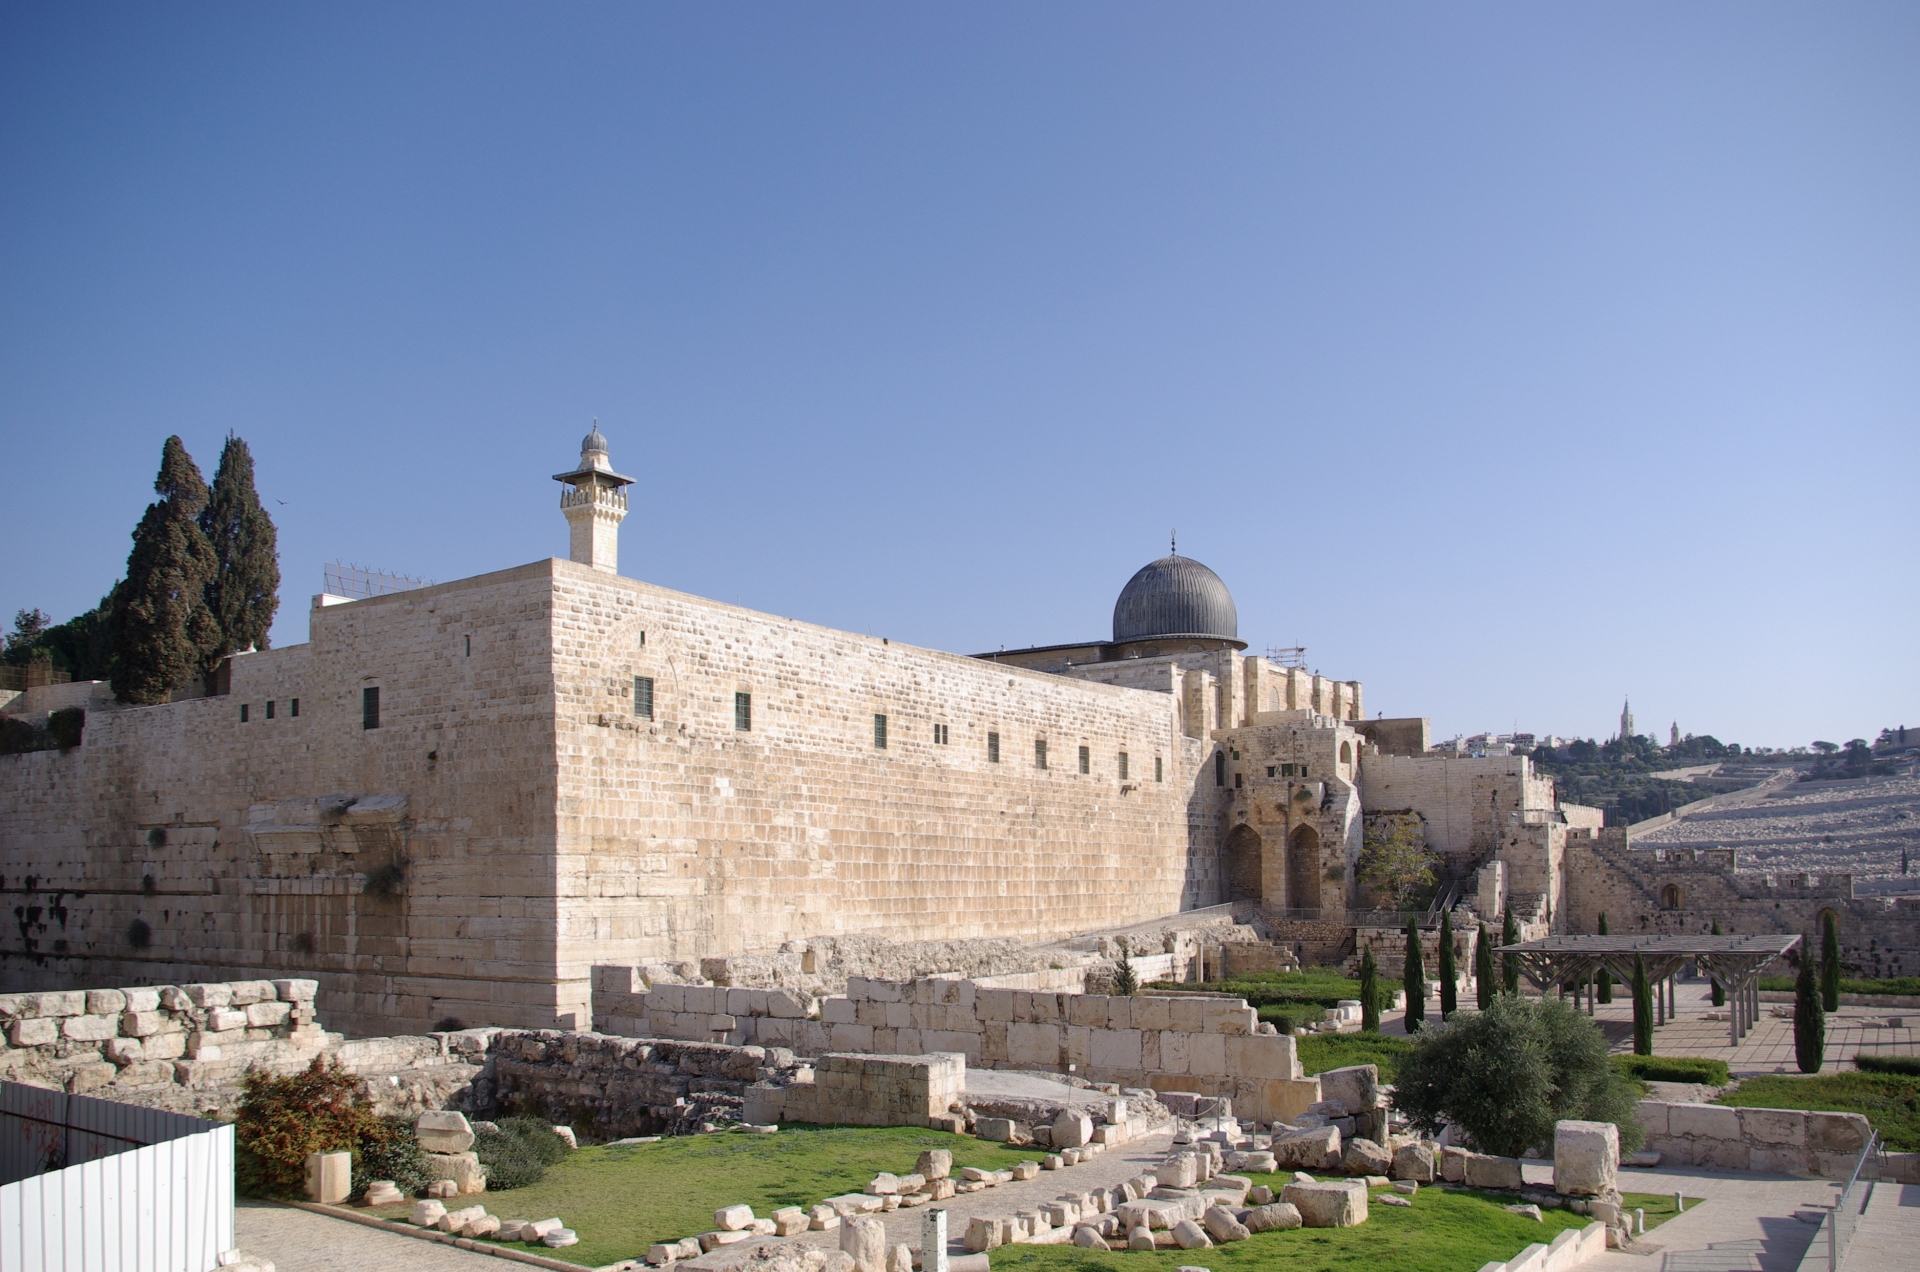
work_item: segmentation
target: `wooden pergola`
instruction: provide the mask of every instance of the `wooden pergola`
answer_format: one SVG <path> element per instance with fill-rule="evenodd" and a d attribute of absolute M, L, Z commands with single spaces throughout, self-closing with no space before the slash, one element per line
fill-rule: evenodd
<path fill-rule="evenodd" d="M 1674 1015 L 1673 978 L 1685 963 L 1693 962 L 1699 972 L 1720 983 L 1727 992 L 1731 1045 L 1737 1046 L 1759 1016 L 1758 980 L 1762 971 L 1802 942 L 1800 935 L 1589 935 L 1552 937 L 1495 949 L 1542 991 L 1571 982 L 1588 987 L 1589 996 L 1594 975 L 1604 969 L 1618 981 L 1631 986 L 1636 955 L 1642 960 L 1649 982 L 1655 986 L 1656 1023 L 1663 1024 Z"/>

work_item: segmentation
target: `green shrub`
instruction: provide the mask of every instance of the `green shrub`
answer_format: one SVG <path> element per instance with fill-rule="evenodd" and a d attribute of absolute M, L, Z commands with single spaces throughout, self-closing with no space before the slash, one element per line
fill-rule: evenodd
<path fill-rule="evenodd" d="M 1271 1023 L 1282 1033 L 1291 1033 L 1296 1029 L 1323 1021 L 1326 1014 L 1325 1009 L 1311 1004 L 1293 1003 L 1268 1004 L 1257 1009 L 1259 1021 Z"/>
<path fill-rule="evenodd" d="M 1854 1057 L 1857 1069 L 1866 1072 L 1920 1077 L 1920 1055 L 1887 1055 L 1867 1053 L 1859 1053 Z"/>
<path fill-rule="evenodd" d="M 1721 1086 L 1727 1085 L 1730 1079 L 1727 1063 L 1721 1060 L 1687 1057 L 1670 1057 L 1627 1055 L 1612 1055 L 1609 1060 L 1615 1070 L 1625 1076 L 1645 1081 L 1682 1082 Z"/>
<path fill-rule="evenodd" d="M 1380 1081 L 1388 1084 L 1396 1080 L 1400 1060 L 1412 1051 L 1412 1044 L 1407 1039 L 1376 1034 L 1309 1034 L 1297 1040 L 1297 1050 L 1304 1072 L 1310 1076 L 1332 1069 L 1372 1063 L 1377 1067 Z"/>
<path fill-rule="evenodd" d="M 84 710 L 76 707 L 57 710 L 50 713 L 47 726 L 47 733 L 54 746 L 63 751 L 81 745 L 85 716 Z"/>
<path fill-rule="evenodd" d="M 499 1120 L 497 1130 L 483 1129 L 476 1132 L 474 1151 L 486 1168 L 489 1190 L 507 1190 L 527 1186 L 540 1180 L 548 1167 L 563 1159 L 571 1151 L 547 1123 L 535 1118 L 513 1117 Z"/>
<path fill-rule="evenodd" d="M 403 1195 L 411 1197 L 421 1194 L 430 1182 L 425 1155 L 409 1122 L 399 1117 L 384 1117 L 367 1127 L 361 1138 L 354 1158 L 351 1182 L 351 1197 L 357 1200 L 363 1196 L 368 1185 L 375 1180 L 392 1181 Z"/>
<path fill-rule="evenodd" d="M 1464 1126 L 1482 1151 L 1512 1157 L 1551 1141 L 1554 1122 L 1564 1118 L 1612 1122 L 1618 1127 L 1622 1152 L 1636 1150 L 1644 1132 L 1634 1113 L 1636 1092 L 1608 1061 L 1606 1039 L 1599 1027 L 1571 1004 L 1554 998 L 1535 1000 L 1501 994 L 1485 1012 L 1459 1018 L 1422 1034 L 1399 1065 L 1393 1102 L 1418 1128 L 1435 1133 L 1445 1122 Z"/>
<path fill-rule="evenodd" d="M 357 1151 L 370 1139 L 384 1141 L 390 1134 L 385 1124 L 355 1093 L 360 1080 L 324 1057 L 316 1057 L 307 1069 L 281 1078 L 253 1070 L 242 1077 L 243 1097 L 235 1122 L 237 1189 L 246 1196 L 299 1199 L 304 1196 L 306 1158 L 314 1152 Z"/>
<path fill-rule="evenodd" d="M 1845 994 L 1884 996 L 1920 996 L 1920 977 L 1899 977 L 1881 979 L 1841 978 L 1838 991 Z M 1792 992 L 1796 985 L 1796 977 L 1787 975 L 1770 975 L 1759 978 L 1759 989 L 1775 992 Z"/>

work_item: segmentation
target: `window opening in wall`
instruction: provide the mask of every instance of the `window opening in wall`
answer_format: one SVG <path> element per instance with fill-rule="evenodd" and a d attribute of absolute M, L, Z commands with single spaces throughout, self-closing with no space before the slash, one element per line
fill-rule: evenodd
<path fill-rule="evenodd" d="M 372 730 L 380 727 L 380 691 L 378 687 L 364 687 L 363 692 L 363 730 Z"/>
<path fill-rule="evenodd" d="M 654 718 L 654 683 L 652 677 L 636 676 L 633 679 L 633 711 L 636 716 L 650 719 Z"/>
<path fill-rule="evenodd" d="M 1243 774 L 1236 772 L 1234 775 L 1234 787 L 1240 790 L 1243 786 Z"/>
<path fill-rule="evenodd" d="M 1280 770 L 1280 776 L 1287 777 L 1292 777 L 1296 775 L 1296 765 L 1291 763 L 1284 763 L 1279 766 Z"/>
<path fill-rule="evenodd" d="M 1241 757 L 1240 752 L 1236 749 L 1231 750 L 1231 758 L 1237 762 Z"/>
<path fill-rule="evenodd" d="M 638 633 L 637 646 L 644 649 L 646 643 L 646 632 L 641 629 Z"/>
<path fill-rule="evenodd" d="M 934 733 L 934 742 L 939 745 L 950 744 L 950 726 L 936 723 L 933 727 Z"/>
<path fill-rule="evenodd" d="M 1154 765 L 1155 781 L 1159 782 L 1163 781 L 1163 758 L 1157 755 L 1154 760 Z"/>
<path fill-rule="evenodd" d="M 1039 769 L 1044 770 L 1048 768 L 1047 759 L 1047 742 L 1043 739 L 1035 739 L 1035 767 Z"/>
<path fill-rule="evenodd" d="M 1118 752 L 1118 776 L 1121 781 L 1127 780 L 1129 773 L 1129 757 L 1127 752 Z"/>
<path fill-rule="evenodd" d="M 734 704 L 734 728 L 738 731 L 750 731 L 752 715 L 751 704 L 751 695 L 747 692 L 736 692 Z"/>
<path fill-rule="evenodd" d="M 299 698 L 294 698 L 290 700 L 289 716 L 297 718 L 299 715 Z"/>
<path fill-rule="evenodd" d="M 1081 774 L 1085 775 L 1090 773 L 1090 746 L 1083 745 L 1078 748 L 1078 769 Z"/>
<path fill-rule="evenodd" d="M 1226 753 L 1222 751 L 1215 751 L 1215 772 L 1216 786 L 1224 786 L 1226 773 Z"/>
<path fill-rule="evenodd" d="M 887 749 L 887 718 L 885 714 L 875 713 L 873 717 L 873 744 L 876 749 Z"/>
<path fill-rule="evenodd" d="M 464 656 L 471 657 L 471 634 L 464 636 Z"/>
<path fill-rule="evenodd" d="M 275 718 L 275 708 L 276 704 L 274 700 L 268 700 L 265 704 L 265 718 L 271 720 Z"/>
<path fill-rule="evenodd" d="M 989 763 L 1000 763 L 1000 735 L 996 732 L 988 732 L 987 737 L 987 757 Z"/>
<path fill-rule="evenodd" d="M 1266 772 L 1267 778 L 1273 778 L 1277 775 L 1276 770 L 1276 766 L 1267 766 Z"/>
<path fill-rule="evenodd" d="M 240 705 L 240 722 L 245 723 L 249 722 L 249 705 L 244 703 Z"/>

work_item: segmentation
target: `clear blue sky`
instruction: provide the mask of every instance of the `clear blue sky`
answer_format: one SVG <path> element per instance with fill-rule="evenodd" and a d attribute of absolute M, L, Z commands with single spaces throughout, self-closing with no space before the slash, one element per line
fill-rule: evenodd
<path fill-rule="evenodd" d="M 1912 5 L 132 5 L 6 3 L 0 11 L 0 602 L 73 616 L 118 578 L 167 433 L 179 432 L 209 475 L 228 429 L 249 440 L 279 533 L 285 580 L 276 643 L 300 642 L 323 562 L 341 558 L 446 580 L 567 552 L 555 483 L 597 415 L 620 468 L 641 478 L 621 542 L 624 574 L 777 613 L 959 652 L 1104 636 L 1119 587 L 1179 529 L 1180 548 L 1226 578 L 1253 648 L 1301 643 L 1326 675 L 1364 680 L 1369 711 L 1432 716 L 1437 733 L 1513 728 L 1606 736 L 1628 691 L 1642 726 L 1779 746 L 1920 723 L 1920 9 Z"/>

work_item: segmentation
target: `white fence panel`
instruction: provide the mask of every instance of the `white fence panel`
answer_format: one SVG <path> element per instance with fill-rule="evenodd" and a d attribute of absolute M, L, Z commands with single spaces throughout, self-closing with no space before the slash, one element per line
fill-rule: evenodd
<path fill-rule="evenodd" d="M 0 1272 L 211 1272 L 221 1253 L 234 1247 L 234 1129 L 229 1125 L 130 1150 L 0 1186 Z"/>

